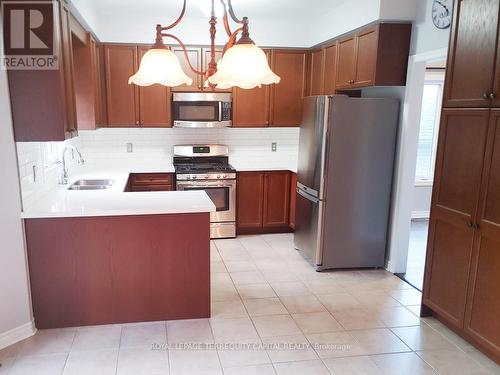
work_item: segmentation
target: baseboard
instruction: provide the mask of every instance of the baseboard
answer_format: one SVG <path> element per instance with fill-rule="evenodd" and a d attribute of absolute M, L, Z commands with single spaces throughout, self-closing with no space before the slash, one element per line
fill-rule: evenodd
<path fill-rule="evenodd" d="M 429 219 L 430 215 L 430 211 L 413 211 L 411 215 L 411 219 Z"/>
<path fill-rule="evenodd" d="M 33 321 L 25 324 L 17 327 L 1 334 L 0 335 L 0 350 L 6 347 L 14 344 L 27 338 L 32 336 L 36 333 L 36 329 Z"/>

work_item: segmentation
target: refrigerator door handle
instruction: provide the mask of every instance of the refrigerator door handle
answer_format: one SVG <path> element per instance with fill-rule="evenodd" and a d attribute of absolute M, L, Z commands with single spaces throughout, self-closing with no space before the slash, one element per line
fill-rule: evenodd
<path fill-rule="evenodd" d="M 319 203 L 320 201 L 319 199 L 311 195 L 304 191 L 299 188 L 297 188 L 296 191 L 297 193 L 306 199 L 314 203 Z"/>

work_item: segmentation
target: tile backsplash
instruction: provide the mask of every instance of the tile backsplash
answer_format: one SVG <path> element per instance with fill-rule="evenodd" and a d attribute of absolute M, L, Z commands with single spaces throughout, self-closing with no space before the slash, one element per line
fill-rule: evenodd
<path fill-rule="evenodd" d="M 181 144 L 223 144 L 229 146 L 230 162 L 237 165 L 254 166 L 276 165 L 285 167 L 296 168 L 298 155 L 299 128 L 248 128 L 196 129 L 164 128 L 160 129 L 146 128 L 137 129 L 133 128 L 104 128 L 93 131 L 80 131 L 78 137 L 62 142 L 17 142 L 18 162 L 22 193 L 23 205 L 29 205 L 58 185 L 60 166 L 56 163 L 65 144 L 73 144 L 80 149 L 85 160 L 85 166 L 91 169 L 93 165 L 124 164 L 134 161 L 144 163 L 161 160 L 171 163 L 173 146 Z M 71 158 L 71 151 L 66 156 L 70 172 L 72 165 L 76 160 Z M 132 152 L 127 152 L 127 144 L 132 144 Z M 272 143 L 276 143 L 276 151 L 272 151 Z"/>

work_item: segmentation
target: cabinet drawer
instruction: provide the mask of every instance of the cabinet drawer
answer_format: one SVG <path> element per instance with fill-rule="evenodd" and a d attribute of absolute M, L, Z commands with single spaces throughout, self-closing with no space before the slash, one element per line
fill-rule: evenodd
<path fill-rule="evenodd" d="M 167 185 L 161 184 L 153 185 L 136 185 L 132 184 L 130 190 L 133 192 L 157 191 L 172 191 L 173 189 L 173 185 Z"/>
<path fill-rule="evenodd" d="M 173 175 L 169 173 L 141 173 L 137 174 L 131 174 L 130 180 L 132 185 L 138 185 L 142 186 L 147 185 L 173 185 Z"/>

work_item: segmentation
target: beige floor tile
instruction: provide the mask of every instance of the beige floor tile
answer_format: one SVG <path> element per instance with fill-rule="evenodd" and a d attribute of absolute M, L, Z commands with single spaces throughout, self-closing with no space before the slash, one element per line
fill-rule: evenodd
<path fill-rule="evenodd" d="M 267 282 L 272 283 L 296 282 L 298 281 L 297 275 L 287 269 L 285 270 L 264 269 L 260 267 L 258 266 Z"/>
<path fill-rule="evenodd" d="M 0 375 L 8 375 L 8 374 L 12 368 L 16 359 L 15 357 L 6 357 L 2 359 L 0 359 L 0 364 L 1 362 L 2 366 L 0 366 Z"/>
<path fill-rule="evenodd" d="M 309 343 L 305 336 L 301 335 L 292 335 L 294 336 L 272 337 L 262 339 L 263 343 L 266 344 L 267 351 L 270 358 L 273 363 L 288 362 L 318 359 L 318 356 Z"/>
<path fill-rule="evenodd" d="M 379 320 L 380 320 L 388 327 L 394 327 L 417 326 L 421 324 L 421 320 L 403 306 L 400 307 L 391 307 L 378 310 L 378 309 L 374 311 Z"/>
<path fill-rule="evenodd" d="M 262 274 L 258 271 L 243 271 L 239 272 L 231 272 L 230 275 L 235 285 L 265 283 L 266 281 Z"/>
<path fill-rule="evenodd" d="M 211 298 L 212 302 L 216 302 L 236 300 L 240 300 L 240 296 L 232 282 L 227 283 L 218 283 L 216 284 L 212 283 L 211 288 Z"/>
<path fill-rule="evenodd" d="M 118 349 L 101 349 L 97 350 L 73 351 L 69 354 L 64 371 L 63 375 L 113 375 L 116 373 L 118 356 Z"/>
<path fill-rule="evenodd" d="M 103 349 L 118 348 L 120 343 L 122 327 L 121 325 L 109 325 L 105 326 L 97 326 L 81 327 L 78 329 L 72 345 L 72 350 L 92 350 Z"/>
<path fill-rule="evenodd" d="M 257 339 L 258 335 L 251 320 L 248 318 L 235 318 L 233 319 L 212 319 L 210 322 L 212 329 L 215 341 L 218 342 L 233 342 L 239 340 L 253 339 Z"/>
<path fill-rule="evenodd" d="M 169 356 L 170 366 L 172 374 L 191 372 L 194 373 L 198 373 L 202 371 L 221 370 L 218 354 L 216 350 L 176 350 L 169 350 Z"/>
<path fill-rule="evenodd" d="M 234 318 L 247 317 L 248 315 L 246 311 L 245 307 L 241 301 L 242 300 L 233 300 L 235 301 L 230 301 L 212 302 L 211 307 L 211 314 L 212 318 Z"/>
<path fill-rule="evenodd" d="M 213 273 L 227 273 L 228 271 L 225 266 L 223 261 L 211 261 L 210 266 L 210 272 Z"/>
<path fill-rule="evenodd" d="M 22 356 L 28 356 L 41 354 L 62 353 L 68 353 L 70 350 L 74 340 L 77 328 L 69 328 L 67 329 L 50 329 L 37 331 L 35 335 L 19 343 L 18 354 Z"/>
<path fill-rule="evenodd" d="M 403 290 L 398 290 L 393 293 L 393 298 L 400 302 L 403 305 L 417 305 L 421 303 L 421 300 L 422 296 L 421 292 L 415 289 L 401 289 Z"/>
<path fill-rule="evenodd" d="M 24 341 L 25 340 L 22 341 L 17 343 L 9 346 L 0 350 L 0 361 L 2 361 L 8 358 L 13 358 L 17 357 L 23 345 Z"/>
<path fill-rule="evenodd" d="M 66 353 L 53 353 L 51 354 L 43 354 L 28 356 L 20 356 L 14 361 L 8 374 L 17 375 L 58 375 L 62 374 L 68 354 Z"/>
<path fill-rule="evenodd" d="M 288 314 L 288 312 L 284 305 L 281 302 L 279 298 L 266 298 L 262 299 L 254 299 L 244 300 L 245 306 L 250 316 L 254 316 L 277 315 Z"/>
<path fill-rule="evenodd" d="M 473 347 L 469 347 L 463 349 L 468 355 L 481 365 L 488 370 L 493 374 L 498 375 L 500 375 L 500 365 L 496 364 L 494 361 L 487 357 L 482 353 L 480 351 Z"/>
<path fill-rule="evenodd" d="M 339 375 L 383 375 L 383 373 L 369 357 L 348 357 L 346 358 L 326 359 L 325 364 L 331 372 L 332 374 Z M 400 371 L 404 371 L 401 368 Z"/>
<path fill-rule="evenodd" d="M 343 327 L 332 316 L 329 312 L 316 312 L 314 313 L 310 313 L 292 314 L 293 318 L 303 333 L 307 334 L 311 333 L 334 332 L 339 331 L 343 331 Z"/>
<path fill-rule="evenodd" d="M 368 291 L 370 292 L 363 291 L 361 292 L 355 291 L 351 293 L 360 303 L 363 307 L 372 308 L 379 307 L 377 308 L 398 307 L 403 306 L 389 294 L 384 292 Z"/>
<path fill-rule="evenodd" d="M 447 339 L 460 348 L 464 350 L 473 347 L 471 343 L 468 342 L 462 338 L 452 331 L 439 321 L 433 317 L 426 317 L 422 319 L 425 323 L 429 325 Z"/>
<path fill-rule="evenodd" d="M 225 264 L 226 267 L 229 272 L 234 272 L 251 271 L 255 271 L 258 269 L 253 261 L 226 261 Z"/>
<path fill-rule="evenodd" d="M 421 326 L 408 327 L 392 328 L 392 331 L 399 337 L 414 351 L 425 350 L 450 349 L 454 349 L 455 347 L 449 340 L 430 327 L 425 325 L 419 325 Z"/>
<path fill-rule="evenodd" d="M 242 299 L 265 298 L 277 297 L 275 293 L 271 286 L 267 283 L 260 283 L 256 284 L 250 284 L 240 285 L 236 286 L 237 290 L 239 293 Z"/>
<path fill-rule="evenodd" d="M 337 293 L 333 294 L 316 295 L 320 301 L 328 310 L 332 311 L 336 311 L 340 310 L 361 308 L 362 307 L 358 300 L 351 295 L 347 293 Z"/>
<path fill-rule="evenodd" d="M 290 313 L 300 313 L 319 312 L 323 312 L 327 310 L 319 301 L 316 296 L 312 295 L 306 295 L 304 296 L 294 296 L 282 297 L 280 298 L 282 302 Z"/>
<path fill-rule="evenodd" d="M 219 249 L 219 253 L 224 262 L 229 261 L 250 261 L 252 260 L 250 256 L 246 250 L 242 247 L 238 248 L 239 247 L 235 247 L 233 248 L 227 248 Z"/>
<path fill-rule="evenodd" d="M 420 315 L 421 305 L 419 304 L 417 305 L 409 305 L 405 306 L 409 311 L 415 315 L 415 316 L 420 317 Z"/>
<path fill-rule="evenodd" d="M 410 348 L 406 345 L 392 332 L 388 329 L 374 329 L 372 330 L 366 330 L 350 331 L 349 333 L 361 346 L 366 353 L 371 355 L 374 354 L 379 354 L 403 352 L 411 352 Z"/>
<path fill-rule="evenodd" d="M 330 375 L 330 373 L 321 360 L 314 360 L 310 361 L 291 362 L 283 363 L 277 363 L 275 366 L 278 375 L 305 375 L 303 374 L 312 375 Z"/>
<path fill-rule="evenodd" d="M 191 320 L 185 320 L 167 321 L 168 344 L 183 343 L 213 343 L 214 340 L 211 327 L 208 319 L 193 319 Z"/>
<path fill-rule="evenodd" d="M 216 274 L 211 274 L 211 281 L 213 286 L 221 286 L 230 284 L 233 285 L 233 282 L 229 274 L 230 273 L 214 273 Z"/>
<path fill-rule="evenodd" d="M 355 308 L 357 309 L 352 309 L 338 310 L 332 311 L 332 314 L 337 321 L 347 330 L 356 330 L 363 329 L 382 328 L 386 326 L 379 318 L 377 313 L 367 309 Z"/>
<path fill-rule="evenodd" d="M 123 326 L 120 347 L 143 346 L 151 348 L 153 344 L 167 344 L 166 326 L 165 322 L 159 322 L 157 323 L 153 323 L 141 325 L 133 325 L 129 326 L 125 325 Z"/>
<path fill-rule="evenodd" d="M 321 279 L 303 280 L 303 282 L 310 291 L 315 294 L 328 294 L 341 293 L 345 293 L 346 291 L 338 282 L 334 280 L 328 275 L 324 274 L 319 274 L 324 276 Z"/>
<path fill-rule="evenodd" d="M 271 282 L 271 286 L 279 297 L 295 296 L 302 295 L 310 295 L 311 293 L 302 282 L 298 281 L 293 281 L 289 282 Z"/>
<path fill-rule="evenodd" d="M 255 366 L 248 366 L 240 367 L 224 368 L 224 375 L 276 375 L 273 365 L 257 365 Z"/>
<path fill-rule="evenodd" d="M 344 331 L 345 332 L 336 332 L 312 334 L 307 335 L 307 338 L 320 358 L 333 358 L 354 356 L 358 356 L 368 354 L 368 353 L 349 333 Z"/>
<path fill-rule="evenodd" d="M 292 335 L 300 334 L 301 332 L 299 328 L 290 315 L 273 315 L 271 316 L 261 316 L 253 317 L 252 319 L 259 334 L 261 338 L 268 337 L 272 337 Z"/>
<path fill-rule="evenodd" d="M 436 375 L 437 373 L 415 353 L 397 353 L 393 354 L 389 354 L 379 355 L 371 357 L 372 361 L 381 369 L 384 375 L 400 375 L 403 368 L 405 373 L 413 375 Z"/>
<path fill-rule="evenodd" d="M 267 364 L 271 363 L 268 355 L 260 339 L 250 341 L 248 340 L 242 340 L 232 344 L 226 349 L 219 349 L 218 352 L 221 363 L 223 368 L 237 367 L 244 366 Z"/>
<path fill-rule="evenodd" d="M 169 375 L 168 350 L 151 350 L 151 348 L 143 348 L 131 347 L 125 348 L 121 347 L 119 352 L 117 370 L 116 375 Z"/>
<path fill-rule="evenodd" d="M 420 357 L 437 371 L 441 375 L 454 375 L 458 374 L 463 375 L 486 375 L 491 373 L 468 355 L 457 348 L 456 349 L 436 350 L 430 350 L 422 351 L 417 353 Z"/>

